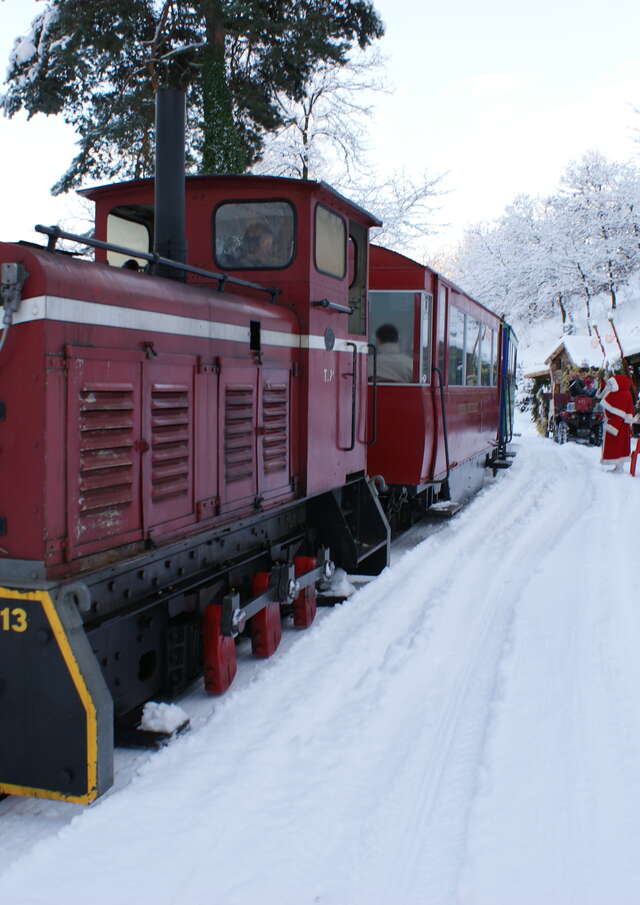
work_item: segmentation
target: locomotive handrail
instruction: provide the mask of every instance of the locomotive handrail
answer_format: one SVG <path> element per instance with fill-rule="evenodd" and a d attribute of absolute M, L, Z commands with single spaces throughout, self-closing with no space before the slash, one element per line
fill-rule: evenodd
<path fill-rule="evenodd" d="M 367 440 L 367 445 L 374 445 L 377 441 L 377 397 L 378 393 L 377 378 L 377 347 L 371 343 L 367 343 L 368 348 L 373 354 L 372 391 L 372 414 L 371 419 L 372 435 L 371 439 Z"/>
<path fill-rule="evenodd" d="M 348 372 L 343 376 L 347 377 L 352 376 L 351 407 L 351 441 L 349 446 L 345 447 L 338 447 L 343 451 L 352 451 L 355 447 L 356 423 L 357 382 L 357 344 L 353 342 L 346 342 L 346 345 L 353 347 L 353 357 L 352 372 Z"/>
<path fill-rule="evenodd" d="M 314 301 L 310 304 L 315 307 L 319 307 L 351 315 L 355 309 L 351 306 L 346 306 L 333 302 L 325 298 L 320 300 Z"/>
<path fill-rule="evenodd" d="M 140 258 L 154 264 L 166 266 L 204 277 L 217 280 L 219 284 L 219 290 L 223 292 L 226 282 L 263 292 L 268 293 L 274 302 L 276 296 L 281 292 L 280 288 L 263 286 L 259 284 L 244 280 L 222 273 L 210 271 L 152 253 L 148 253 L 107 242 L 71 233 L 61 230 L 57 227 L 47 227 L 40 225 L 36 225 L 34 230 L 49 237 L 49 249 L 54 250 L 56 240 L 65 239 L 78 242 L 93 247 L 126 255 L 133 259 Z"/>

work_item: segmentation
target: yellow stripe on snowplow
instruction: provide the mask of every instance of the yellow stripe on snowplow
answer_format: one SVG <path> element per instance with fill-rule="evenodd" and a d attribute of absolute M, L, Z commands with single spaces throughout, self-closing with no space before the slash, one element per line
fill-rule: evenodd
<path fill-rule="evenodd" d="M 67 795 L 58 792 L 30 787 L 8 784 L 0 782 L 0 794 L 11 794 L 51 799 L 80 804 L 88 804 L 97 798 L 97 717 L 93 701 L 77 663 L 62 623 L 49 593 L 45 591 L 35 591 L 27 592 L 12 590 L 0 587 L 0 598 L 39 602 L 42 606 L 59 649 L 86 713 L 87 791 L 84 795 Z"/>

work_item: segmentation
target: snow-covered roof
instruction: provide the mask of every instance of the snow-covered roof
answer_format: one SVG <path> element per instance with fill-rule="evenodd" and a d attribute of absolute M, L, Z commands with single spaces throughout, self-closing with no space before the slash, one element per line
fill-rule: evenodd
<path fill-rule="evenodd" d="M 564 349 L 571 363 L 577 367 L 602 367 L 603 362 L 611 363 L 620 358 L 619 349 L 612 326 L 608 324 L 604 326 L 600 326 L 600 341 L 595 333 L 591 336 L 570 334 L 564 336 L 553 350 L 545 359 L 544 366 L 537 364 L 530 368 L 528 376 L 537 376 L 542 373 L 544 367 L 548 368 L 552 360 Z M 629 327 L 616 325 L 618 334 L 625 356 L 635 356 L 640 354 L 640 324 Z M 604 356 L 600 342 L 604 345 Z"/>
<path fill-rule="evenodd" d="M 541 377 L 549 374 L 549 366 L 536 363 L 523 375 L 525 378 L 530 379 L 537 377 Z"/>
<path fill-rule="evenodd" d="M 570 335 L 566 335 L 549 355 L 545 360 L 545 364 L 549 366 L 550 361 L 558 355 L 564 348 L 571 362 L 578 367 L 601 367 L 603 362 L 603 354 L 596 336 L 591 337 L 587 336 Z"/>

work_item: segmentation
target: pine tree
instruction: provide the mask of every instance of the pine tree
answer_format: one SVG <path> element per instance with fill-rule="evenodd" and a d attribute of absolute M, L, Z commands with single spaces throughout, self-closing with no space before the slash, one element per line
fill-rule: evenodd
<path fill-rule="evenodd" d="M 276 99 L 279 94 L 299 101 L 316 66 L 324 61 L 345 65 L 350 47 L 357 43 L 362 49 L 384 33 L 382 24 L 370 0 L 129 0 L 49 0 L 44 11 L 34 20 L 30 34 L 15 41 L 1 105 L 8 117 L 23 109 L 31 116 L 37 113 L 60 114 L 77 130 L 80 151 L 52 191 L 63 192 L 87 178 L 137 178 L 153 172 L 153 94 L 159 83 L 186 89 L 189 113 L 187 160 L 191 167 L 208 172 L 242 172 L 258 158 L 265 133 L 282 126 L 282 111 Z"/>

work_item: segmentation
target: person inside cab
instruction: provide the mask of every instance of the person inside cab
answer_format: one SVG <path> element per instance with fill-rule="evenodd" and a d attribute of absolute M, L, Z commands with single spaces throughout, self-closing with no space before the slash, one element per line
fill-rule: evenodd
<path fill-rule="evenodd" d="M 377 361 L 377 380 L 384 382 L 390 382 L 409 383 L 413 382 L 413 361 L 411 357 L 400 350 L 398 329 L 391 323 L 381 324 L 376 331 Z"/>
<path fill-rule="evenodd" d="M 255 221 L 248 226 L 243 237 L 240 252 L 240 266 L 245 267 L 274 267 L 274 238 L 273 233 L 267 224 L 263 222 Z"/>

